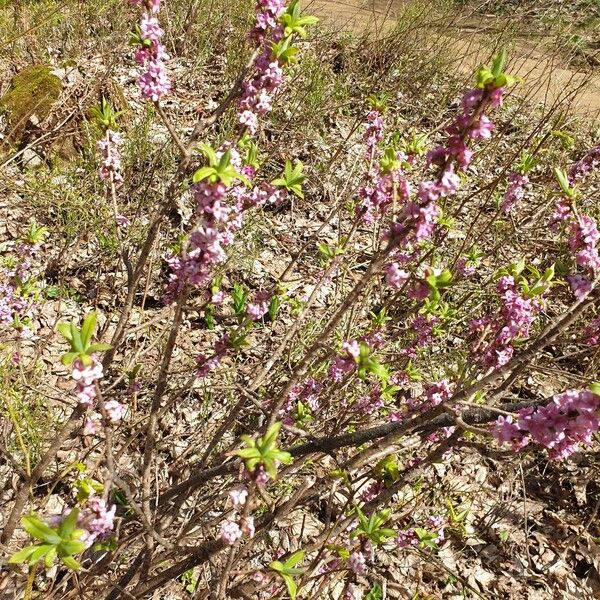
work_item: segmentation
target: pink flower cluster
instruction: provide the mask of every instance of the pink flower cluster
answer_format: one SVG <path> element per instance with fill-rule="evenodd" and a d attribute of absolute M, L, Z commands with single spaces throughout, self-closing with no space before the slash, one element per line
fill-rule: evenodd
<path fill-rule="evenodd" d="M 114 519 L 117 506 L 113 505 L 109 508 L 104 500 L 93 497 L 89 498 L 84 506 L 80 508 L 77 520 L 77 528 L 82 529 L 84 532 L 79 540 L 85 544 L 86 548 L 90 548 L 96 541 L 100 541 L 107 538 L 114 528 Z M 47 520 L 48 527 L 57 528 L 71 512 L 67 509 L 60 514 L 50 516 Z"/>
<path fill-rule="evenodd" d="M 203 354 L 199 354 L 195 358 L 197 365 L 196 377 L 200 379 L 207 377 L 212 372 L 216 370 L 224 356 L 226 355 L 230 342 L 229 337 L 225 335 L 216 342 L 214 348 L 214 352 L 212 356 L 208 357 Z"/>
<path fill-rule="evenodd" d="M 506 214 L 509 214 L 515 206 L 522 202 L 525 196 L 526 189 L 529 184 L 529 178 L 525 175 L 513 171 L 509 173 L 507 177 L 508 185 L 504 195 L 501 207 L 502 211 Z"/>
<path fill-rule="evenodd" d="M 374 159 L 376 155 L 377 145 L 383 140 L 384 120 L 382 115 L 379 110 L 373 109 L 367 115 L 367 126 L 363 138 L 366 148 L 366 159 L 370 161 Z"/>
<path fill-rule="evenodd" d="M 353 406 L 354 410 L 361 413 L 371 415 L 383 408 L 385 404 L 382 395 L 381 385 L 377 382 L 372 385 L 368 395 L 360 397 Z"/>
<path fill-rule="evenodd" d="M 541 307 L 540 300 L 526 298 L 519 293 L 513 276 L 502 276 L 498 282 L 497 288 L 502 304 L 500 314 L 496 317 L 486 317 L 472 321 L 470 326 L 472 332 L 482 335 L 484 341 L 490 332 L 494 338 L 486 344 L 482 342 L 476 348 L 474 352 L 475 357 L 481 360 L 486 368 L 498 368 L 506 364 L 513 356 L 513 343 L 517 340 L 529 337 L 531 327 Z"/>
<path fill-rule="evenodd" d="M 247 317 L 253 321 L 259 321 L 268 311 L 272 295 L 269 291 L 260 291 L 255 293 L 251 301 L 247 307 Z"/>
<path fill-rule="evenodd" d="M 110 180 L 116 184 L 124 180 L 121 172 L 121 157 L 119 148 L 123 145 L 123 137 L 117 132 L 107 129 L 105 137 L 97 142 L 97 147 L 101 153 L 102 163 L 99 169 L 99 177 L 103 180 Z"/>
<path fill-rule="evenodd" d="M 180 255 L 172 257 L 167 261 L 171 270 L 165 301 L 170 304 L 188 285 L 200 287 L 206 285 L 213 279 L 215 267 L 227 259 L 225 248 L 234 242 L 234 233 L 242 226 L 242 214 L 238 207 L 229 205 L 226 200 L 228 189 L 222 182 L 212 183 L 201 181 L 193 186 L 192 190 L 196 201 L 196 212 L 200 220 L 200 225 L 189 237 L 188 245 Z"/>
<path fill-rule="evenodd" d="M 573 184 L 588 174 L 600 165 L 600 145 L 597 145 L 589 151 L 585 157 L 571 166 L 569 170 L 568 177 L 570 183 Z"/>
<path fill-rule="evenodd" d="M 284 0 L 257 0 L 256 5 L 256 23 L 250 35 L 250 37 L 260 43 L 264 42 L 267 34 L 270 29 L 276 29 L 279 27 L 278 20 L 285 10 L 285 4 Z"/>
<path fill-rule="evenodd" d="M 319 397 L 323 390 L 323 384 L 312 378 L 307 378 L 304 382 L 296 384 L 292 387 L 285 398 L 285 402 L 281 410 L 280 415 L 283 423 L 289 425 L 293 424 L 294 420 L 292 416 L 298 403 L 301 402 L 307 406 L 315 414 L 319 408 Z"/>
<path fill-rule="evenodd" d="M 584 268 L 592 270 L 600 269 L 600 260 L 599 251 L 597 244 L 600 239 L 600 233 L 598 230 L 596 222 L 591 216 L 585 215 L 578 215 L 571 224 L 569 243 L 570 250 L 574 253 L 576 263 Z"/>
<path fill-rule="evenodd" d="M 220 537 L 227 545 L 233 545 L 244 535 L 252 539 L 255 533 L 254 518 L 251 516 L 245 516 L 239 515 L 234 519 L 230 518 L 222 521 L 220 525 Z M 240 486 L 230 489 L 229 496 L 233 505 L 234 511 L 241 511 L 247 500 L 248 496 L 248 490 L 244 487 Z"/>
<path fill-rule="evenodd" d="M 345 342 L 342 345 L 342 349 L 343 353 L 333 359 L 328 372 L 329 376 L 334 382 L 338 383 L 342 381 L 346 375 L 355 371 L 360 353 L 360 346 L 358 341 L 354 340 L 355 341 Z"/>
<path fill-rule="evenodd" d="M 85 532 L 81 538 L 88 548 L 92 546 L 96 541 L 104 539 L 111 533 L 114 527 L 114 518 L 116 510 L 115 504 L 108 508 L 105 501 L 101 499 L 90 498 L 87 503 L 85 508 L 80 514 L 78 520 L 78 526 L 82 528 Z"/>
<path fill-rule="evenodd" d="M 136 52 L 134 58 L 137 63 L 145 67 L 145 71 L 140 77 L 138 81 L 142 95 L 146 99 L 157 102 L 171 90 L 171 83 L 164 63 L 169 57 L 161 40 L 164 33 L 156 16 L 160 9 L 160 0 L 145 2 L 134 2 L 149 9 L 151 13 L 145 11 L 142 15 L 139 27 L 141 41 L 141 45 Z"/>
<path fill-rule="evenodd" d="M 256 8 L 257 12 L 256 24 L 250 36 L 263 46 L 262 51 L 253 63 L 254 77 L 243 81 L 238 113 L 238 123 L 248 131 L 251 135 L 255 135 L 258 129 L 259 117 L 266 114 L 272 110 L 272 97 L 283 82 L 283 71 L 282 66 L 273 53 L 271 44 L 280 40 L 283 35 L 283 27 L 279 25 L 277 20 L 286 9 L 283 0 L 258 0 Z M 272 31 L 271 39 L 267 39 L 268 30 Z"/>
<path fill-rule="evenodd" d="M 441 198 L 452 196 L 457 192 L 461 180 L 455 170 L 455 163 L 461 170 L 466 170 L 472 159 L 472 152 L 467 144 L 468 140 L 489 139 L 494 126 L 484 112 L 486 108 L 500 106 L 502 102 L 502 88 L 468 90 L 464 95 L 461 104 L 462 112 L 446 130 L 449 136 L 445 146 L 438 146 L 427 153 L 426 157 L 428 164 L 438 167 L 437 179 L 422 181 L 419 185 L 416 199 L 408 203 L 403 216 L 407 218 L 407 224 L 401 226 L 397 224 L 392 229 L 392 235 L 400 245 L 412 241 L 420 242 L 431 238 L 436 224 L 441 214 L 441 208 L 435 203 Z"/>
<path fill-rule="evenodd" d="M 551 459 L 563 459 L 575 452 L 582 443 L 587 444 L 591 443 L 592 437 L 600 428 L 600 397 L 592 392 L 586 391 L 568 391 L 554 396 L 552 402 L 545 406 L 523 408 L 517 413 L 516 422 L 512 415 L 499 417 L 491 428 L 492 435 L 501 443 L 510 443 L 514 450 L 520 450 L 532 441 L 547 448 Z"/>
<path fill-rule="evenodd" d="M 35 303 L 23 291 L 22 284 L 27 282 L 31 275 L 32 263 L 42 245 L 24 241 L 18 244 L 15 250 L 16 257 L 15 264 L 11 268 L 5 267 L 0 268 L 0 275 L 2 279 L 0 283 L 0 325 L 8 325 L 13 324 L 22 338 L 30 337 L 32 334 L 31 330 L 25 323 Z"/>
<path fill-rule="evenodd" d="M 410 279 L 410 273 L 400 268 L 400 266 L 397 262 L 393 262 L 384 268 L 386 283 L 392 287 L 396 289 L 401 289 L 406 282 Z"/>
<path fill-rule="evenodd" d="M 92 356 L 92 362 L 90 366 L 86 366 L 78 359 L 74 361 L 72 369 L 72 377 L 76 383 L 76 393 L 79 399 L 80 404 L 90 407 L 96 398 L 95 382 L 103 377 L 103 369 L 102 365 L 95 356 Z"/>
<path fill-rule="evenodd" d="M 397 167 L 383 169 L 379 164 L 379 160 L 382 154 L 378 146 L 383 136 L 383 130 L 384 122 L 380 112 L 372 109 L 367 115 L 367 126 L 364 137 L 366 145 L 366 158 L 369 167 L 365 177 L 365 181 L 359 191 L 360 200 L 356 207 L 356 215 L 367 224 L 373 224 L 377 218 L 382 216 L 393 202 L 395 195 L 401 202 L 406 202 L 410 195 L 410 184 L 403 174 L 400 164 L 408 158 L 401 152 L 396 152 Z"/>

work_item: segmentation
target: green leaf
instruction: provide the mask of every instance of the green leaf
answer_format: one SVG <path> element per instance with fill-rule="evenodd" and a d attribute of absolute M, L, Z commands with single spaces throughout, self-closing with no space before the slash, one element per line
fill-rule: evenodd
<path fill-rule="evenodd" d="M 79 515 L 79 511 L 77 508 L 73 508 L 70 512 L 68 516 L 63 520 L 59 526 L 57 531 L 60 536 L 64 541 L 70 539 L 75 529 L 77 523 L 77 519 Z"/>
<path fill-rule="evenodd" d="M 290 596 L 291 600 L 295 600 L 297 593 L 297 585 L 292 576 L 284 573 L 280 573 L 280 575 L 283 579 L 286 585 L 288 592 Z"/>
<path fill-rule="evenodd" d="M 104 352 L 109 350 L 113 347 L 109 344 L 105 343 L 96 343 L 91 345 L 87 348 L 87 352 L 91 354 L 91 353 Z"/>
<path fill-rule="evenodd" d="M 304 559 L 305 554 L 305 550 L 299 550 L 291 555 L 284 563 L 285 567 L 290 568 L 288 567 L 293 567 Z"/>
<path fill-rule="evenodd" d="M 33 537 L 47 543 L 56 545 L 61 542 L 61 538 L 56 531 L 52 529 L 34 515 L 30 515 L 22 518 L 21 523 L 24 529 Z"/>
<path fill-rule="evenodd" d="M 499 77 L 502 73 L 505 65 L 506 59 L 506 51 L 503 47 L 495 58 L 492 65 L 492 74 L 495 78 Z"/>
<path fill-rule="evenodd" d="M 594 394 L 600 396 L 600 384 L 599 382 L 595 382 L 590 385 L 589 390 Z"/>
<path fill-rule="evenodd" d="M 72 341 L 72 350 L 82 353 L 84 352 L 83 342 L 80 331 L 74 323 L 70 323 L 70 330 Z"/>
<path fill-rule="evenodd" d="M 45 557 L 45 566 L 46 568 L 50 568 L 54 562 L 57 556 L 57 551 L 56 546 L 53 546 L 47 553 Z"/>
<path fill-rule="evenodd" d="M 217 157 L 215 150 L 209 145 L 205 143 L 198 144 L 198 148 L 202 154 L 206 157 L 211 167 L 215 167 L 219 163 L 219 159 Z"/>
<path fill-rule="evenodd" d="M 267 449 L 271 448 L 275 444 L 276 440 L 281 428 L 281 423 L 275 423 L 269 427 L 263 438 L 262 446 Z"/>
<path fill-rule="evenodd" d="M 35 552 L 39 545 L 32 545 L 24 548 L 18 551 L 11 556 L 8 562 L 11 564 L 20 564 L 28 560 L 31 555 Z"/>
<path fill-rule="evenodd" d="M 81 566 L 75 559 L 70 556 L 62 556 L 60 557 L 62 561 L 69 569 L 73 570 L 77 570 L 81 568 Z"/>
<path fill-rule="evenodd" d="M 49 551 L 55 548 L 55 546 L 50 544 L 39 544 L 36 549 L 31 555 L 29 559 L 29 564 L 34 564 L 43 557 L 47 555 Z"/>
<path fill-rule="evenodd" d="M 59 553 L 63 556 L 71 555 L 76 554 L 83 552 L 86 548 L 85 543 L 80 541 L 67 541 L 59 545 Z M 81 529 L 77 531 L 82 531 Z"/>
<path fill-rule="evenodd" d="M 92 312 L 88 314 L 84 320 L 81 330 L 81 337 L 83 348 L 85 349 L 88 347 L 95 329 L 97 320 L 97 316 L 96 312 Z"/>
<path fill-rule="evenodd" d="M 67 366 L 71 365 L 74 361 L 79 355 L 79 353 L 75 352 L 68 352 L 61 357 L 61 361 L 63 365 Z"/>
<path fill-rule="evenodd" d="M 70 342 L 72 341 L 71 328 L 71 324 L 69 323 L 61 323 L 57 324 L 56 328 L 59 332 L 64 337 Z"/>
<path fill-rule="evenodd" d="M 195 171 L 192 177 L 192 182 L 195 184 L 199 182 L 217 175 L 217 170 L 213 167 L 206 166 L 202 167 Z"/>
<path fill-rule="evenodd" d="M 564 171 L 558 168 L 554 168 L 554 173 L 557 180 L 562 190 L 568 198 L 573 198 L 574 192 L 569 183 L 567 176 Z"/>

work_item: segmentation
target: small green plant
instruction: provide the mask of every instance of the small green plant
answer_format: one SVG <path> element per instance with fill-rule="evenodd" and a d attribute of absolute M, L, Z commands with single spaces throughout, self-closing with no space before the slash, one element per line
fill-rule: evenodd
<path fill-rule="evenodd" d="M 75 507 L 57 528 L 51 528 L 33 514 L 21 519 L 22 527 L 34 538 L 41 541 L 39 543 L 25 547 L 11 556 L 8 563 L 19 564 L 26 562 L 31 565 L 36 564 L 39 560 L 44 559 L 45 566 L 49 568 L 57 557 L 70 569 L 75 570 L 80 569 L 80 565 L 72 556 L 84 552 L 86 545 L 79 540 L 85 531 L 76 528 L 79 511 Z"/>
<path fill-rule="evenodd" d="M 269 568 L 276 572 L 283 580 L 286 586 L 291 599 L 292 600 L 296 599 L 298 586 L 294 578 L 304 573 L 306 569 L 295 566 L 304 559 L 305 554 L 305 550 L 299 550 L 291 555 L 285 562 L 274 561 L 269 564 Z"/>
<path fill-rule="evenodd" d="M 359 526 L 352 532 L 350 537 L 354 538 L 362 535 L 368 538 L 374 545 L 378 545 L 388 539 L 396 536 L 396 531 L 384 525 L 389 521 L 391 514 L 391 509 L 386 509 L 374 512 L 368 518 L 358 506 L 355 510 L 359 520 Z"/>
<path fill-rule="evenodd" d="M 192 182 L 195 184 L 206 180 L 209 184 L 221 183 L 229 188 L 235 179 L 240 180 L 249 185 L 249 181 L 244 176 L 237 172 L 231 164 L 231 150 L 228 150 L 219 158 L 213 148 L 207 144 L 200 144 L 198 148 L 208 161 L 209 165 L 200 168 L 195 171 L 192 177 Z"/>
<path fill-rule="evenodd" d="M 284 188 L 293 193 L 300 198 L 304 198 L 304 194 L 302 190 L 302 185 L 306 178 L 303 172 L 303 165 L 301 161 L 297 161 L 295 165 L 292 168 L 292 164 L 288 159 L 286 161 L 283 174 L 281 177 L 276 179 L 271 182 L 273 186 Z"/>
<path fill-rule="evenodd" d="M 98 352 L 104 352 L 111 348 L 110 344 L 100 343 L 91 343 L 92 337 L 96 328 L 97 316 L 95 312 L 91 312 L 85 319 L 80 330 L 73 322 L 69 323 L 61 323 L 56 326 L 58 330 L 70 344 L 71 350 L 62 356 L 61 360 L 64 365 L 70 365 L 76 360 L 80 360 L 84 366 L 88 366 L 92 364 L 92 354 Z"/>
<path fill-rule="evenodd" d="M 267 474 L 273 479 L 277 479 L 277 464 L 290 464 L 292 461 L 292 456 L 287 452 L 279 449 L 277 443 L 277 438 L 281 427 L 281 423 L 274 423 L 267 431 L 264 436 L 255 439 L 247 435 L 241 436 L 241 439 L 245 442 L 246 447 L 234 453 L 244 460 L 246 467 L 249 472 L 253 472 L 257 467 L 262 466 Z"/>

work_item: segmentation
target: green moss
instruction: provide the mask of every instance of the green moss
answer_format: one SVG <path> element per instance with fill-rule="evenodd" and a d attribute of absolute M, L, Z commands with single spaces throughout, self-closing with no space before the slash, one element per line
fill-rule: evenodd
<path fill-rule="evenodd" d="M 0 100 L 0 109 L 7 112 L 11 128 L 10 137 L 15 141 L 19 138 L 25 128 L 28 119 L 35 114 L 40 121 L 47 117 L 53 104 L 58 100 L 62 87 L 60 79 L 51 73 L 49 67 L 45 65 L 33 65 L 24 69 L 13 78 L 9 89 Z"/>

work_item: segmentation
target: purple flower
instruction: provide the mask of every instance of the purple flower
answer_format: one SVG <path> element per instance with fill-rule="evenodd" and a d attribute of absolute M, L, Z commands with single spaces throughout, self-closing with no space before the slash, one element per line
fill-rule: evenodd
<path fill-rule="evenodd" d="M 76 382 L 76 393 L 79 399 L 80 404 L 87 406 L 91 406 L 96 397 L 95 382 L 103 377 L 103 368 L 101 363 L 99 363 L 95 356 L 92 356 L 92 365 L 86 366 L 78 359 L 74 361 L 72 369 L 72 377 Z"/>

